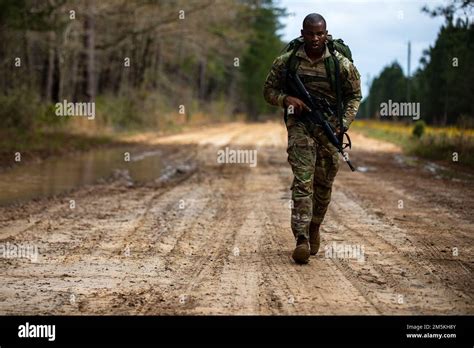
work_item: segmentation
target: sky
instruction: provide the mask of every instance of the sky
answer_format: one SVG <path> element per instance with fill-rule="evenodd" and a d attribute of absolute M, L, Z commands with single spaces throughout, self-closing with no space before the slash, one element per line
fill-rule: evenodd
<path fill-rule="evenodd" d="M 280 7 L 284 7 L 290 15 L 280 21 L 286 26 L 280 33 L 284 41 L 288 41 L 300 35 L 301 23 L 306 15 L 313 12 L 320 13 L 326 19 L 328 32 L 335 38 L 342 38 L 351 49 L 355 64 L 361 75 L 362 91 L 364 97 L 368 95 L 368 81 L 379 75 L 383 68 L 397 60 L 407 74 L 407 61 L 408 41 L 411 41 L 411 74 L 419 67 L 419 63 L 423 50 L 433 46 L 440 28 L 444 22 L 444 18 L 440 17 L 433 18 L 420 11 L 425 4 L 432 8 L 446 3 L 446 1 L 438 0 L 296 0 L 280 0 L 278 3 Z"/>

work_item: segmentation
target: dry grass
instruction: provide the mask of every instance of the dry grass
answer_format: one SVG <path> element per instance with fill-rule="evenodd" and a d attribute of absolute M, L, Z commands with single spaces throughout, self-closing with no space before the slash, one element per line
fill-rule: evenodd
<path fill-rule="evenodd" d="M 409 154 L 415 155 L 433 160 L 454 161 L 457 153 L 458 162 L 462 165 L 474 167 L 474 129 L 463 129 L 456 127 L 436 127 L 426 126 L 424 135 L 418 139 L 412 135 L 414 125 L 389 122 L 384 122 L 369 120 L 356 120 L 351 128 L 371 137 L 389 141 L 400 145 Z"/>

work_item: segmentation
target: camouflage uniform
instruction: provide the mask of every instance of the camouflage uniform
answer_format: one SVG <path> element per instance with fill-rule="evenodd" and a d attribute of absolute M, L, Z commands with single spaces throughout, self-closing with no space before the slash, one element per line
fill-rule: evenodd
<path fill-rule="evenodd" d="M 286 120 L 286 124 L 288 132 L 288 161 L 291 165 L 294 176 L 292 187 L 292 195 L 293 205 L 291 219 L 292 230 L 295 237 L 303 236 L 309 239 L 309 225 L 311 221 L 317 224 L 322 224 L 331 196 L 332 184 L 339 167 L 339 159 L 337 150 L 327 139 L 323 132 L 321 127 L 303 122 L 299 116 L 288 114 Z M 307 56 L 303 44 L 295 54 L 299 63 L 297 71 L 308 91 L 312 94 L 324 96 L 332 106 L 336 104 L 336 93 L 331 88 L 324 64 L 324 59 L 330 59 L 330 53 L 327 47 L 323 57 L 319 60 L 314 62 Z M 340 63 L 340 72 L 343 106 L 343 121 L 344 125 L 347 129 L 355 118 L 361 100 L 360 76 L 354 65 L 340 53 L 336 52 L 336 57 Z M 276 58 L 264 84 L 264 96 L 266 101 L 273 105 L 284 107 L 285 89 L 285 72 L 288 59 L 291 55 L 291 51 Z M 337 126 L 337 120 L 334 116 L 328 120 L 333 126 Z"/>

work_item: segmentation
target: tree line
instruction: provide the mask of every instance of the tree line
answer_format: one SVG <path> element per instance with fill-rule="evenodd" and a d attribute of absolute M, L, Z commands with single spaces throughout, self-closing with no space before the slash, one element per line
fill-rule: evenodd
<path fill-rule="evenodd" d="M 474 90 L 472 86 L 474 79 L 474 24 L 470 23 L 468 14 L 471 13 L 474 5 L 472 1 L 458 0 L 432 10 L 426 7 L 422 10 L 433 16 L 441 15 L 445 17 L 445 23 L 440 29 L 434 45 L 425 50 L 420 62 L 422 66 L 410 77 L 405 76 L 399 63 L 395 62 L 384 68 L 382 72 L 372 81 L 368 96 L 361 105 L 359 112 L 360 117 L 376 118 L 380 117 L 380 105 L 389 100 L 400 102 L 420 102 L 422 118 L 426 123 L 436 125 L 454 125 L 474 127 Z"/>
<path fill-rule="evenodd" d="M 73 102 L 94 101 L 102 112 L 102 123 L 116 127 L 143 126 L 156 125 L 162 114 L 182 111 L 188 119 L 195 113 L 215 113 L 217 118 L 243 112 L 253 119 L 268 109 L 259 93 L 254 92 L 261 84 L 273 57 L 277 55 L 282 46 L 277 30 L 281 25 L 279 19 L 286 12 L 274 4 L 274 0 L 100 0 L 0 0 L 0 123 L 2 127 L 33 128 L 39 124 L 50 125 L 61 121 L 53 115 L 52 104 L 66 100 Z"/>

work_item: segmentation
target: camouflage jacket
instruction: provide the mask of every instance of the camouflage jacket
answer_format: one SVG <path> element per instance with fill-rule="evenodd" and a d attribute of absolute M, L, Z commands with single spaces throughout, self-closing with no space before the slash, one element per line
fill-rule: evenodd
<path fill-rule="evenodd" d="M 312 61 L 307 55 L 304 49 L 304 45 L 302 45 L 295 54 L 298 59 L 298 65 L 297 72 L 308 91 L 312 94 L 320 95 L 326 98 L 331 105 L 336 105 L 336 93 L 331 87 L 326 71 L 324 60 L 330 58 L 330 53 L 327 47 L 325 52 L 322 58 L 316 61 Z M 358 110 L 361 98 L 360 75 L 356 68 L 348 59 L 338 52 L 335 52 L 336 58 L 340 61 L 341 85 L 343 108 L 343 121 L 346 128 L 348 128 L 355 118 Z M 285 85 L 286 68 L 287 62 L 292 52 L 289 51 L 275 59 L 265 82 L 263 91 L 265 100 L 272 105 L 284 107 L 283 101 L 286 96 L 284 83 Z M 330 123 L 336 126 L 338 121 L 335 119 L 329 119 Z"/>

